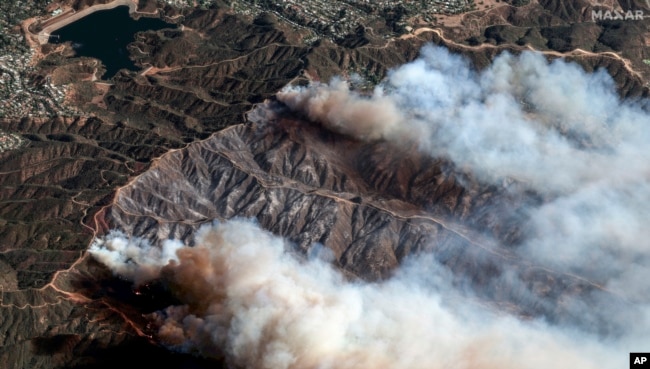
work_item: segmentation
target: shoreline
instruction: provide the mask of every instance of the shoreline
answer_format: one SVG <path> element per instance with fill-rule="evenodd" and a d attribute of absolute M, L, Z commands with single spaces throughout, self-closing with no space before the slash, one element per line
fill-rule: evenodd
<path fill-rule="evenodd" d="M 40 45 L 47 44 L 51 33 L 72 23 L 97 11 L 113 9 L 120 6 L 128 6 L 130 15 L 138 13 L 137 10 L 137 3 L 133 0 L 116 0 L 109 3 L 94 5 L 79 11 L 75 11 L 73 10 L 67 11 L 60 15 L 45 22 L 47 23 L 52 22 L 54 23 L 46 26 L 37 34 L 32 34 L 37 40 Z M 151 15 L 154 13 L 141 13 L 145 15 Z"/>

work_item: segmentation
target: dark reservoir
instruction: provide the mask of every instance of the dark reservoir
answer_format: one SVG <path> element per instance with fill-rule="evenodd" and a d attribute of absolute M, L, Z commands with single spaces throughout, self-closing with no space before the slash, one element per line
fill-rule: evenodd
<path fill-rule="evenodd" d="M 122 68 L 134 71 L 139 69 L 129 57 L 127 45 L 134 41 L 135 33 L 150 30 L 158 30 L 175 26 L 158 19 L 142 17 L 137 21 L 129 16 L 129 8 L 125 6 L 119 6 L 113 9 L 98 11 L 80 19 L 52 33 L 49 42 L 57 43 L 71 42 L 77 56 L 84 56 L 96 58 L 102 61 L 106 68 L 106 72 L 102 79 L 110 79 Z"/>

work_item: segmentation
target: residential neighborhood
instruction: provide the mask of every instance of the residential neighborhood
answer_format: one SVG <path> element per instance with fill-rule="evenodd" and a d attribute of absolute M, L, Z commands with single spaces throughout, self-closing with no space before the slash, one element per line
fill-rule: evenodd
<path fill-rule="evenodd" d="M 18 148 L 24 145 L 25 141 L 17 134 L 9 133 L 0 130 L 0 153 Z"/>
<path fill-rule="evenodd" d="M 23 117 L 50 116 L 64 114 L 71 114 L 75 112 L 64 105 L 65 93 L 65 86 L 53 86 L 48 77 L 45 82 L 37 84 L 32 82 L 29 77 L 34 68 L 30 64 L 32 57 L 31 51 L 20 54 L 10 54 L 0 55 L 0 117 Z"/>
<path fill-rule="evenodd" d="M 319 36 L 336 39 L 343 38 L 356 32 L 360 25 L 367 25 L 377 21 L 384 22 L 397 34 L 409 32 L 410 27 L 408 23 L 409 18 L 416 16 L 426 22 L 433 22 L 436 15 L 444 14 L 448 15 L 462 13 L 476 8 L 474 0 L 454 0 L 404 1 L 386 0 L 382 1 L 358 0 L 339 1 L 313 0 L 306 1 L 296 0 L 231 0 L 230 5 L 235 12 L 254 16 L 263 11 L 271 11 L 286 21 L 295 25 L 313 30 Z M 188 6 L 209 6 L 212 0 L 164 0 L 170 5 L 179 7 Z"/>
<path fill-rule="evenodd" d="M 407 20 L 412 17 L 417 16 L 427 21 L 432 21 L 435 15 L 442 14 L 457 14 L 473 9 L 475 0 L 442 0 L 420 1 L 396 1 L 392 0 L 378 1 L 360 0 L 338 1 L 334 2 L 322 0 L 301 1 L 297 0 L 233 0 L 230 5 L 237 11 L 251 13 L 255 9 L 267 11 L 272 11 L 284 19 L 299 25 L 313 29 L 321 36 L 336 38 L 342 38 L 355 32 L 360 25 L 367 25 L 376 21 L 385 22 L 396 34 L 408 32 Z"/>
<path fill-rule="evenodd" d="M 357 33 L 360 28 L 372 33 L 372 25 L 378 24 L 389 29 L 394 34 L 409 33 L 413 28 L 407 23 L 410 18 L 417 15 L 425 21 L 432 21 L 436 14 L 455 14 L 475 8 L 474 0 L 385 1 L 353 0 L 332 2 L 323 0 L 232 0 L 230 4 L 234 12 L 255 16 L 267 10 L 297 27 L 308 28 L 314 36 L 306 38 L 304 42 L 313 42 L 321 38 L 340 40 Z M 30 6 L 23 6 L 21 2 L 4 2 L 0 7 L 0 26 L 13 30 L 0 36 L 0 117 L 32 117 L 75 114 L 79 112 L 65 105 L 66 85 L 54 86 L 49 79 L 35 81 L 32 64 L 34 53 L 25 40 L 17 24 L 22 20 L 39 15 L 49 2 L 39 2 Z M 169 4 L 178 7 L 192 6 L 209 7 L 215 0 L 163 0 Z M 56 15 L 62 11 L 51 3 L 47 7 L 52 15 Z"/>
<path fill-rule="evenodd" d="M 40 15 L 50 1 L 39 0 L 22 3 L 22 1 L 10 2 L 0 2 L 0 27 L 10 31 L 0 34 L 0 118 L 38 117 L 45 116 L 76 114 L 76 110 L 66 107 L 64 103 L 66 90 L 64 86 L 53 86 L 49 80 L 43 81 L 34 80 L 33 74 L 35 70 L 32 64 L 34 53 L 24 38 L 19 25 L 23 20 Z"/>

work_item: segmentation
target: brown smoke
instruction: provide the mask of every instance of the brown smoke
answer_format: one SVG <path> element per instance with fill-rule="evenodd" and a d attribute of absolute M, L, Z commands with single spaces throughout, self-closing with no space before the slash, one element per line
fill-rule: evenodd
<path fill-rule="evenodd" d="M 175 241 L 166 241 L 161 248 L 138 239 L 129 239 L 117 232 L 95 242 L 89 251 L 114 271 L 138 283 L 157 277 L 167 282 L 184 305 L 170 307 L 153 315 L 160 339 L 174 349 L 227 358 L 235 367 L 279 369 L 372 368 L 420 369 L 549 368 L 625 368 L 628 352 L 647 350 L 650 312 L 650 255 L 648 251 L 650 204 L 650 115 L 637 104 L 619 100 L 610 77 L 604 71 L 589 75 L 576 66 L 562 61 L 548 63 L 542 56 L 531 53 L 499 56 L 487 70 L 475 73 L 463 59 L 437 47 L 426 47 L 418 60 L 391 71 L 385 82 L 370 95 L 356 94 L 341 80 L 305 87 L 288 87 L 277 95 L 280 102 L 333 130 L 365 140 L 415 141 L 430 156 L 447 158 L 485 183 L 500 186 L 505 179 L 519 181 L 522 187 L 543 195 L 547 202 L 525 209 L 522 229 L 528 233 L 515 251 L 523 258 L 552 269 L 592 280 L 620 295 L 641 312 L 632 327 L 621 327 L 618 336 L 597 336 L 574 327 L 551 325 L 541 321 L 524 321 L 470 303 L 472 296 L 453 296 L 451 283 L 435 262 L 404 265 L 396 277 L 376 284 L 345 281 L 332 267 L 320 260 L 299 260 L 287 252 L 285 242 L 243 219 L 204 227 L 196 236 L 196 247 L 190 248 Z M 588 315 L 594 307 L 609 312 L 607 302 L 595 299 L 596 307 L 585 301 L 571 301 Z M 626 315 L 629 311 L 614 311 L 611 320 Z M 425 277 L 440 273 L 435 286 Z"/>
<path fill-rule="evenodd" d="M 359 98 L 358 94 L 351 93 L 348 83 L 340 79 L 334 79 L 330 84 L 316 84 L 307 89 L 288 87 L 284 89 L 277 94 L 278 99 L 282 101 L 294 110 L 305 113 L 310 120 L 319 122 L 331 130 L 364 140 L 375 140 L 396 134 L 403 117 L 395 105 L 391 98 L 383 97 L 378 89 L 375 94 L 366 98 Z"/>
<path fill-rule="evenodd" d="M 604 353 L 609 352 L 595 340 L 576 339 L 569 334 L 539 322 L 525 323 L 489 310 L 478 309 L 475 305 L 451 304 L 443 293 L 434 292 L 415 278 L 402 275 L 378 284 L 371 284 L 345 281 L 331 266 L 320 260 L 300 260 L 287 252 L 284 241 L 262 230 L 254 223 L 244 220 L 231 221 L 202 228 L 198 233 L 195 247 L 182 247 L 177 251 L 178 259 L 161 268 L 158 263 L 141 266 L 148 269 L 158 268 L 160 278 L 168 282 L 184 306 L 173 306 L 152 315 L 161 341 L 173 348 L 216 357 L 224 356 L 234 365 L 245 368 L 302 369 L 331 368 L 425 369 L 448 368 L 469 369 L 601 368 L 616 367 Z M 99 249 L 109 249 L 112 242 L 130 242 L 122 238 L 107 239 Z M 435 264 L 418 273 L 435 273 Z M 437 290 L 445 290 L 448 286 L 437 286 Z"/>

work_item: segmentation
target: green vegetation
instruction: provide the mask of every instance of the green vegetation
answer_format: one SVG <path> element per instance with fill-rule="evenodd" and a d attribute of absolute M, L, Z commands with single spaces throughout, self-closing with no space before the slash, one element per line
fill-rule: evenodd
<path fill-rule="evenodd" d="M 0 28 L 4 31 L 0 33 L 0 54 L 27 52 L 29 48 L 23 40 L 22 36 L 16 26 L 26 19 L 33 17 L 42 13 L 47 5 L 51 2 L 47 0 L 20 1 L 0 1 Z"/>
<path fill-rule="evenodd" d="M 437 14 L 457 14 L 476 9 L 475 0 L 423 0 L 406 2 L 395 0 L 382 1 L 377 3 L 370 3 L 365 0 L 356 0 L 336 1 L 314 0 L 301 1 L 297 0 L 232 0 L 227 2 L 233 10 L 239 13 L 256 16 L 263 12 L 272 12 L 283 19 L 297 26 L 308 28 L 315 32 L 321 37 L 325 37 L 337 41 L 349 40 L 350 36 L 354 37 L 360 27 L 371 26 L 375 31 L 379 31 L 376 26 L 383 24 L 384 30 L 395 35 L 406 33 L 407 19 L 417 16 L 429 21 Z M 184 6 L 189 2 L 182 0 L 165 0 L 169 5 Z M 203 0 L 199 3 L 205 6 L 212 0 Z"/>
<path fill-rule="evenodd" d="M 0 26 L 3 30 L 0 34 L 0 117 L 51 116 L 60 113 L 72 113 L 63 107 L 64 92 L 54 87 L 49 81 L 45 81 L 34 74 L 34 69 L 31 65 L 32 53 L 20 30 L 20 23 L 25 20 L 43 14 L 50 0 L 42 0 L 20 1 L 0 1 Z"/>

